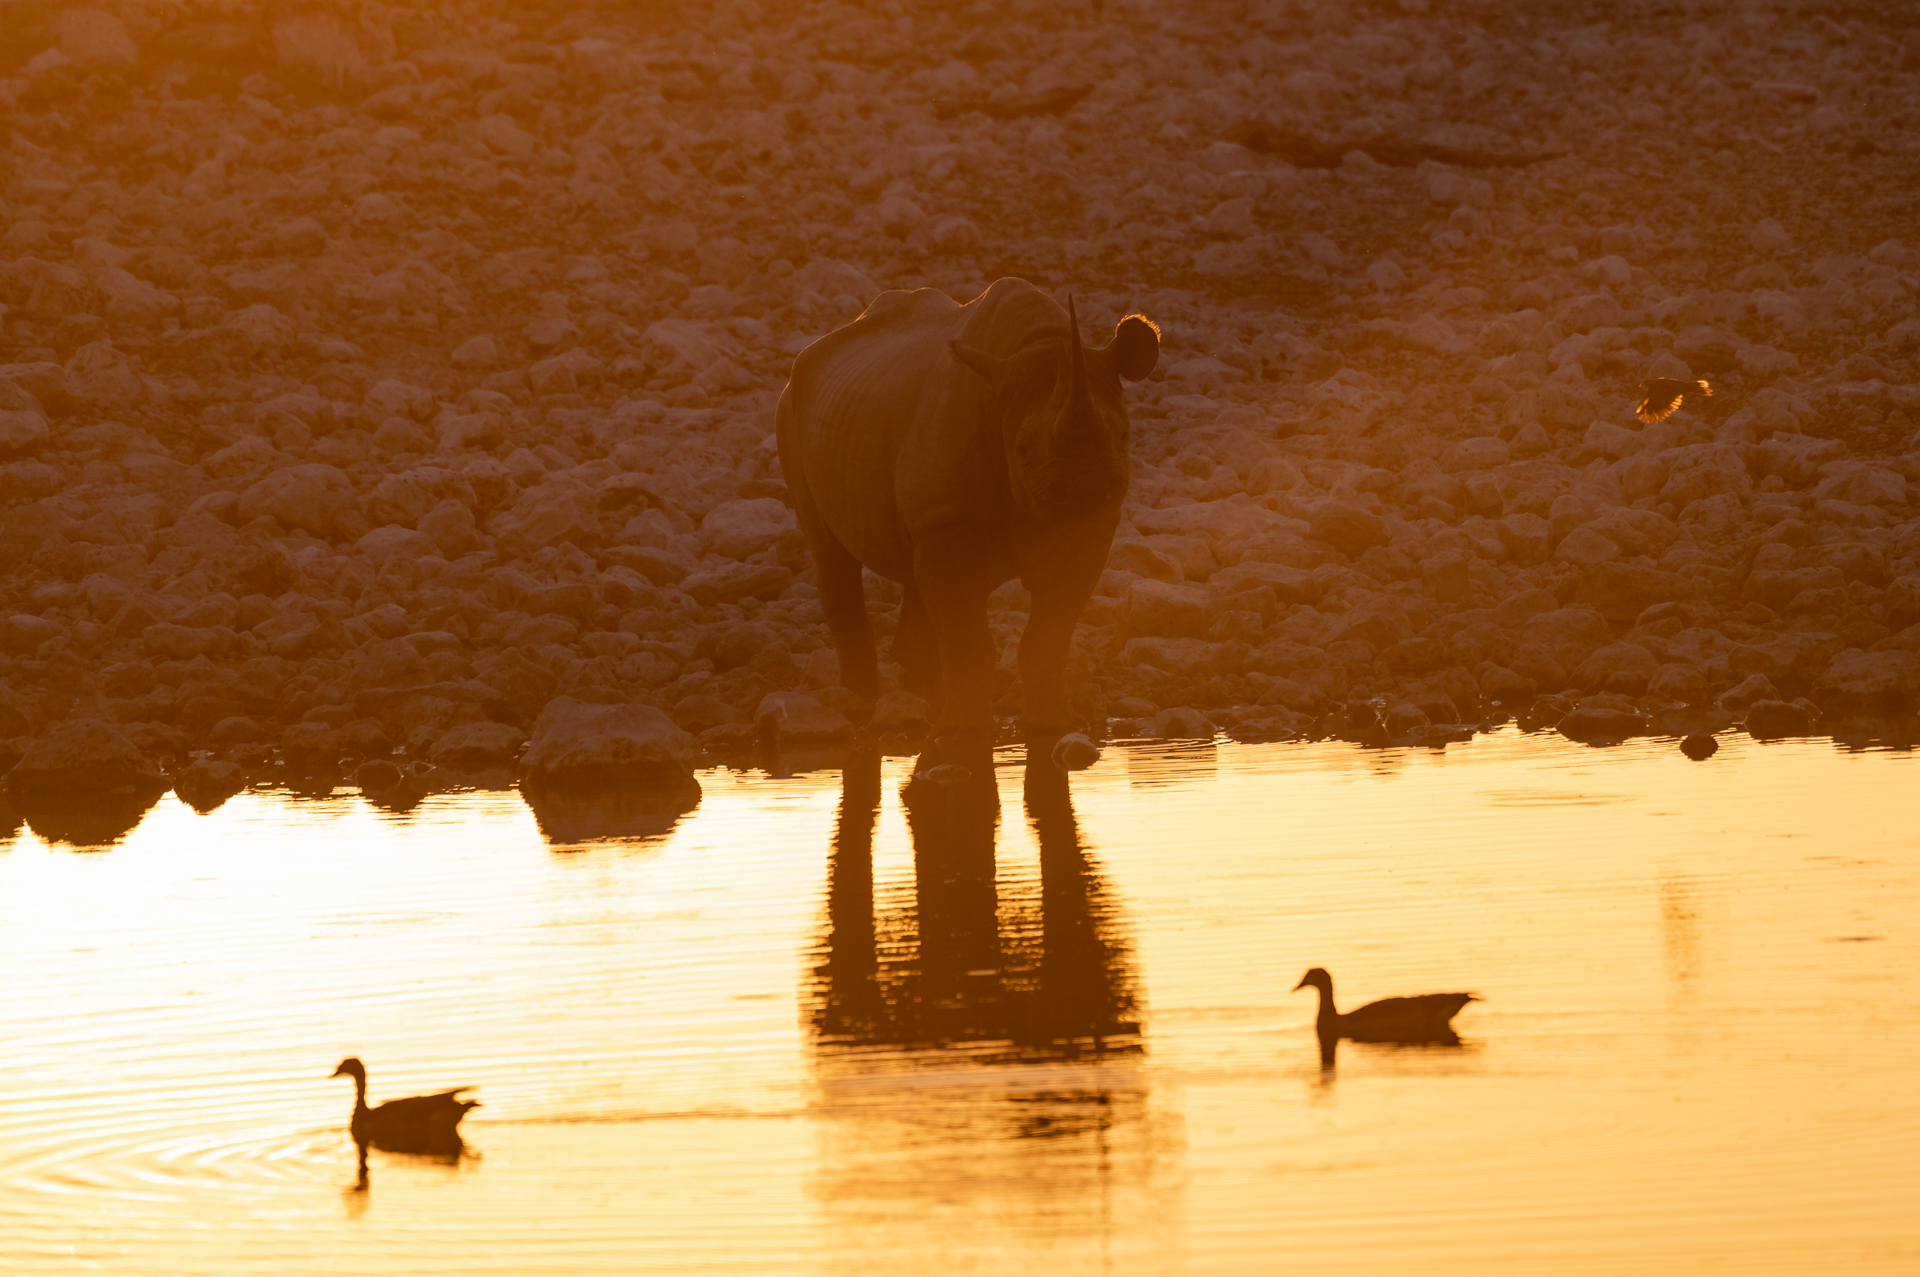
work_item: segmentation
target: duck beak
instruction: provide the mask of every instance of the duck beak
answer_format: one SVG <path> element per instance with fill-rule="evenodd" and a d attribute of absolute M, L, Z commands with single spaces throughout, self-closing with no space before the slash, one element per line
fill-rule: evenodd
<path fill-rule="evenodd" d="M 1301 989 L 1308 987 L 1307 982 L 1304 978 L 1290 991 L 1298 991 Z"/>
<path fill-rule="evenodd" d="M 338 1077 L 344 1075 L 344 1069 L 337 1068 L 329 1077 Z"/>

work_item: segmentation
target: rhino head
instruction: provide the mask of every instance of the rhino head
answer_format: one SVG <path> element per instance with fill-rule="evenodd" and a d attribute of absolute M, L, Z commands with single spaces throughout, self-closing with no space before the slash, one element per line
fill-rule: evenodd
<path fill-rule="evenodd" d="M 1117 507 L 1128 489 L 1129 427 L 1119 382 L 1146 379 L 1158 362 L 1159 328 L 1140 314 L 1120 319 L 1107 346 L 1093 351 L 1080 346 L 1076 312 L 1069 296 L 1067 328 L 1038 327 L 1012 355 L 1002 358 L 956 341 L 949 345 L 954 357 L 987 381 L 996 407 L 1012 496 L 1024 512 L 1037 517 L 1079 518 Z"/>

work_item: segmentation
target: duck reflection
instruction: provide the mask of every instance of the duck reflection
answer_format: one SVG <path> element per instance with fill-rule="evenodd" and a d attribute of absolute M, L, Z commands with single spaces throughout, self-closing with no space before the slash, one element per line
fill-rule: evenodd
<path fill-rule="evenodd" d="M 880 758 L 866 753 L 848 760 L 829 870 L 825 943 L 815 975 L 813 1026 L 823 1054 L 878 1047 L 968 1049 L 970 1054 L 1026 1060 L 1137 1052 L 1140 1047 L 1128 946 L 1116 933 L 1110 899 L 1082 844 L 1065 773 L 1040 756 L 1025 771 L 1024 806 L 1040 848 L 1039 877 L 997 874 L 995 846 L 1001 811 L 990 774 L 974 783 L 944 785 L 915 781 L 902 792 L 915 856 L 911 899 L 876 902 L 872 844 L 880 803 Z"/>

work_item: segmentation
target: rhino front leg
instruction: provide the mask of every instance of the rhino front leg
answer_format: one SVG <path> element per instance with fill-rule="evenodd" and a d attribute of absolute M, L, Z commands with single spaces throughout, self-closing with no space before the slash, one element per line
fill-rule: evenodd
<path fill-rule="evenodd" d="M 1073 729 L 1074 722 L 1064 676 L 1073 633 L 1097 582 L 1105 554 L 1100 555 L 1089 572 L 1087 562 L 1070 563 L 1044 575 L 1030 574 L 1023 580 L 1032 597 L 1031 612 L 1020 642 L 1019 659 L 1025 702 L 1022 725 L 1029 739 L 1057 736 Z"/>
<path fill-rule="evenodd" d="M 935 738 L 977 736 L 990 743 L 993 735 L 992 700 L 995 650 L 987 625 L 987 601 L 992 585 L 982 551 L 982 536 L 974 531 L 965 529 L 924 537 L 915 548 L 915 585 L 939 648 L 943 699 L 934 729 Z"/>

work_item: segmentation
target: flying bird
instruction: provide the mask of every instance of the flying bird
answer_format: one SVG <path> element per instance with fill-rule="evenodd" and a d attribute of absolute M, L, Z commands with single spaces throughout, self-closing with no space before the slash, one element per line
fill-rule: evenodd
<path fill-rule="evenodd" d="M 1641 389 L 1644 396 L 1635 411 L 1639 420 L 1650 425 L 1664 419 L 1681 406 L 1684 397 L 1690 393 L 1711 398 L 1712 390 L 1706 379 L 1682 380 L 1666 378 L 1655 378 L 1642 384 Z"/>
<path fill-rule="evenodd" d="M 1324 968 L 1309 969 L 1293 990 L 1313 987 L 1320 992 L 1316 1028 L 1324 1065 L 1331 1066 L 1339 1039 L 1378 1043 L 1439 1043 L 1457 1046 L 1459 1040 L 1449 1021 L 1469 1002 L 1481 1000 L 1471 993 L 1440 993 L 1378 1000 L 1345 1014 L 1338 1012 L 1333 999 L 1332 977 Z"/>

